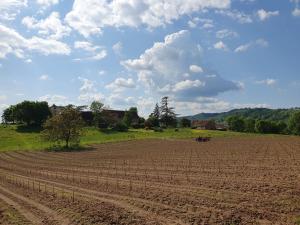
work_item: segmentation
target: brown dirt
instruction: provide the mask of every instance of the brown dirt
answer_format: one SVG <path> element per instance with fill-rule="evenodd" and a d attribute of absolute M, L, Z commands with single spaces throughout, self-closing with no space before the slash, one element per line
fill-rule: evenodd
<path fill-rule="evenodd" d="M 22 207 L 43 219 L 44 224 L 54 224 L 58 221 L 65 220 L 65 224 L 226 224 L 295 224 L 295 219 L 300 216 L 300 139 L 296 137 L 246 137 L 241 138 L 217 138 L 207 143 L 200 143 L 190 140 L 147 140 L 105 144 L 94 146 L 94 150 L 90 151 L 69 153 L 65 152 L 56 153 L 50 152 L 12 152 L 0 154 L 0 164 L 1 194 L 6 193 L 19 204 L 25 201 Z M 44 218 L 47 213 L 49 218 Z"/>

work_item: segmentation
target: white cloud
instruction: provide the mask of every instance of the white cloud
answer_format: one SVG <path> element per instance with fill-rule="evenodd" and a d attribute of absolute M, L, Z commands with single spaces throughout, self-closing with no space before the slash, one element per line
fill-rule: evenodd
<path fill-rule="evenodd" d="M 22 8 L 27 7 L 27 0 L 1 0 L 0 3 L 0 20 L 14 20 L 16 16 L 20 11 Z"/>
<path fill-rule="evenodd" d="M 226 112 L 233 109 L 240 108 L 264 108 L 269 107 L 269 105 L 262 103 L 264 104 L 244 103 L 246 104 L 237 103 L 233 103 L 215 98 L 212 98 L 202 97 L 197 99 L 192 102 L 188 101 L 176 101 L 171 104 L 175 106 L 176 112 L 182 115 L 192 115 L 200 113 L 208 113 L 217 112 L 215 113 L 222 112 Z"/>
<path fill-rule="evenodd" d="M 42 5 L 44 7 L 48 7 L 52 5 L 58 4 L 59 2 L 59 0 L 36 0 L 37 4 Z"/>
<path fill-rule="evenodd" d="M 197 65 L 191 65 L 189 69 L 190 69 L 190 72 L 195 73 L 202 73 L 203 71 L 202 67 L 201 67 Z"/>
<path fill-rule="evenodd" d="M 84 58 L 81 58 L 75 59 L 76 61 L 87 60 L 100 60 L 104 59 L 107 55 L 107 51 L 101 46 L 95 46 L 91 43 L 86 41 L 76 41 L 74 44 L 74 48 L 76 49 L 80 49 L 86 51 L 88 54 L 88 56 Z"/>
<path fill-rule="evenodd" d="M 152 96 L 162 93 L 175 95 L 176 98 L 194 98 L 198 96 L 212 96 L 231 90 L 239 90 L 240 88 L 238 84 L 234 82 L 225 80 L 216 74 L 212 77 L 206 77 L 212 73 L 209 69 L 201 67 L 202 55 L 201 48 L 191 40 L 189 31 L 183 30 L 166 36 L 164 42 L 157 42 L 150 48 L 145 51 L 139 58 L 122 61 L 121 64 L 129 70 L 137 73 L 139 82 L 145 87 L 145 92 Z M 203 73 L 193 73 L 189 74 L 191 65 L 196 65 L 202 68 Z"/>
<path fill-rule="evenodd" d="M 292 15 L 296 17 L 300 17 L 300 9 L 299 8 L 296 8 L 292 11 Z"/>
<path fill-rule="evenodd" d="M 256 82 L 257 84 L 261 84 L 269 86 L 272 86 L 276 84 L 277 82 L 277 80 L 276 79 L 268 78 L 268 79 L 257 81 Z"/>
<path fill-rule="evenodd" d="M 169 24 L 185 15 L 189 15 L 195 12 L 198 12 L 204 9 L 225 9 L 230 7 L 231 0 L 175 0 L 133 0 L 129 1 L 125 0 L 101 0 L 103 1 L 95 0 L 75 0 L 74 2 L 72 11 L 66 15 L 65 19 L 70 26 L 86 37 L 87 37 L 93 34 L 100 34 L 103 28 L 108 26 L 119 27 L 134 27 L 145 26 L 151 28 L 162 26 Z"/>
<path fill-rule="evenodd" d="M 48 37 L 54 39 L 60 39 L 65 36 L 67 36 L 70 34 L 71 30 L 72 29 L 67 26 L 63 25 L 60 19 L 60 16 L 58 12 L 52 12 L 49 17 L 45 18 L 47 19 L 41 20 L 39 21 L 32 17 L 24 17 L 22 21 L 22 25 L 23 23 L 27 28 L 32 29 L 37 29 L 39 34 L 43 36 Z"/>
<path fill-rule="evenodd" d="M 0 58 L 5 58 L 7 54 L 12 54 L 19 58 L 24 58 L 25 52 L 26 50 L 38 52 L 39 53 L 45 55 L 55 54 L 60 55 L 69 55 L 71 51 L 68 45 L 62 42 L 55 40 L 49 39 L 45 39 L 33 36 L 32 38 L 27 39 L 20 35 L 19 33 L 12 29 L 4 26 L 0 24 Z"/>
<path fill-rule="evenodd" d="M 50 79 L 50 77 L 46 74 L 44 74 L 40 76 L 39 79 L 40 80 L 45 81 Z"/>
<path fill-rule="evenodd" d="M 188 24 L 190 28 L 194 28 L 198 27 L 204 29 L 209 29 L 214 27 L 214 23 L 213 20 L 209 19 L 202 19 L 198 17 L 196 17 L 188 21 Z"/>
<path fill-rule="evenodd" d="M 266 40 L 262 39 L 257 39 L 256 41 L 247 43 L 247 44 L 242 45 L 238 46 L 235 50 L 236 53 L 246 52 L 247 51 L 251 48 L 256 46 L 263 47 L 268 47 L 269 45 L 269 44 Z"/>
<path fill-rule="evenodd" d="M 251 16 L 239 11 L 235 10 L 216 10 L 216 13 L 221 15 L 229 17 L 238 22 L 242 24 L 252 23 L 253 21 L 253 20 Z"/>
<path fill-rule="evenodd" d="M 257 15 L 259 19 L 259 20 L 264 21 L 272 17 L 277 16 L 279 15 L 279 11 L 266 11 L 263 9 L 261 9 L 257 11 Z"/>
<path fill-rule="evenodd" d="M 228 47 L 227 46 L 223 41 L 220 41 L 214 44 L 214 48 L 220 50 L 228 51 Z"/>
<path fill-rule="evenodd" d="M 82 83 L 82 85 L 79 90 L 80 93 L 78 97 L 78 100 L 85 103 L 90 103 L 93 101 L 102 101 L 104 100 L 104 96 L 99 92 L 95 86 L 96 84 L 95 82 L 83 77 L 78 77 L 79 81 L 83 82 Z"/>
<path fill-rule="evenodd" d="M 118 43 L 114 44 L 112 48 L 116 55 L 121 56 L 122 54 L 123 45 L 122 42 L 116 42 Z"/>
<path fill-rule="evenodd" d="M 115 92 L 122 91 L 125 89 L 123 88 L 134 88 L 136 87 L 135 83 L 132 78 L 125 79 L 125 78 L 120 77 L 116 79 L 115 80 L 115 81 L 107 85 L 106 84 L 106 88 L 111 89 Z"/>
<path fill-rule="evenodd" d="M 220 39 L 230 38 L 234 38 L 239 36 L 237 32 L 226 29 L 223 29 L 216 32 L 216 37 Z"/>
<path fill-rule="evenodd" d="M 61 95 L 52 95 L 48 94 L 50 95 L 45 95 L 38 98 L 38 101 L 45 101 L 49 103 L 49 105 L 53 105 L 53 104 L 62 106 L 64 105 L 73 104 L 69 101 L 68 97 Z"/>

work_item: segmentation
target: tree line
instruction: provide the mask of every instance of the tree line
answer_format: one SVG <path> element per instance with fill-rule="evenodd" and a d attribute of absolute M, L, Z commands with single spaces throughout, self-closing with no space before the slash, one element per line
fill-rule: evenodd
<path fill-rule="evenodd" d="M 268 134 L 287 134 L 300 135 L 300 111 L 295 112 L 289 116 L 289 118 L 287 122 L 283 121 L 278 121 L 266 120 L 247 118 L 239 116 L 231 116 L 226 119 L 227 125 L 228 123 L 229 130 L 239 132 L 255 133 Z"/>

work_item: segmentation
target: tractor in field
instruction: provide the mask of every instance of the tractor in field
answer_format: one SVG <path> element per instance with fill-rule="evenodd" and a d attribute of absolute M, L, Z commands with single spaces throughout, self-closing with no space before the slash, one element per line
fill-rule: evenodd
<path fill-rule="evenodd" d="M 209 142 L 211 139 L 211 137 L 200 137 L 200 136 L 196 138 L 196 141 L 199 142 Z"/>

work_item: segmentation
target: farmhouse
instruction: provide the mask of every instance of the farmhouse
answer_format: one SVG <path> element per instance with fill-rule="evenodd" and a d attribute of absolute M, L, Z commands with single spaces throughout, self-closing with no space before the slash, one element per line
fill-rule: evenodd
<path fill-rule="evenodd" d="M 228 127 L 225 125 L 227 124 L 217 123 L 213 120 L 194 120 L 196 121 L 192 121 L 192 128 L 202 130 L 217 130 L 224 131 L 228 130 Z"/>
<path fill-rule="evenodd" d="M 201 130 L 216 130 L 216 125 L 215 121 L 211 120 L 194 120 L 196 121 L 192 121 L 192 128 L 198 129 Z"/>
<path fill-rule="evenodd" d="M 108 120 L 111 121 L 115 122 L 119 122 L 123 120 L 126 111 L 120 110 L 104 109 L 102 112 L 103 117 Z M 91 125 L 93 121 L 94 117 L 92 111 L 81 111 L 81 115 L 83 120 L 88 124 Z M 55 115 L 59 113 L 65 108 L 64 106 L 60 106 L 52 105 L 50 108 L 52 115 Z M 138 123 L 139 121 L 139 117 L 137 113 L 134 113 L 133 116 L 132 123 Z"/>

